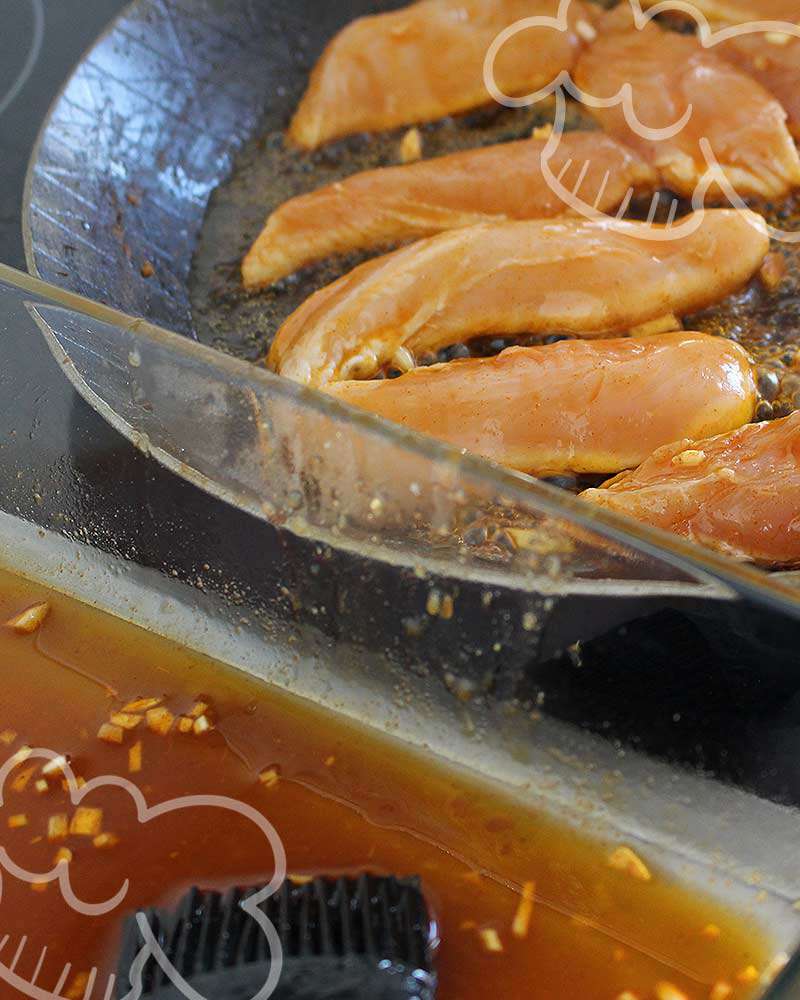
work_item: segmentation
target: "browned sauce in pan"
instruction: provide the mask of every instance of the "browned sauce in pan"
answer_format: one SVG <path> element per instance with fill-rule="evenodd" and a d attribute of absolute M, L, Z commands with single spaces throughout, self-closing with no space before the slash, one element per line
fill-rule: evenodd
<path fill-rule="evenodd" d="M 64 790 L 59 770 L 43 775 L 41 760 L 24 760 L 26 744 L 64 754 L 78 779 L 117 774 L 135 783 L 151 805 L 189 794 L 221 794 L 256 807 L 274 824 L 285 846 L 290 874 L 372 871 L 418 875 L 441 928 L 440 1000 L 484 999 L 488 985 L 497 997 L 571 1000 L 635 998 L 740 1000 L 753 995 L 771 956 L 753 924 L 671 884 L 648 854 L 631 854 L 547 818 L 431 759 L 218 664 L 30 583 L 0 573 L 0 622 L 39 602 L 48 601 L 47 617 L 28 635 L 0 626 L 0 662 L 4 680 L 0 716 L 0 760 L 20 754 L 0 807 L 2 842 L 14 862 L 37 874 L 49 871 L 57 856 L 69 860 L 73 890 L 87 903 L 112 897 L 126 877 L 131 883 L 122 910 L 175 901 L 192 883 L 211 888 L 265 880 L 272 875 L 272 857 L 259 830 L 242 817 L 196 808 L 172 813 L 140 825 L 129 794 L 119 789 L 96 789 L 76 808 Z M 99 969 L 94 995 L 103 997 L 108 975 L 115 967 L 121 909 L 100 917 L 80 916 L 63 901 L 56 884 L 29 884 L 3 873 L 0 962 L 10 964 L 19 949 L 15 972 L 30 979 L 46 946 L 36 982 L 50 990 L 64 976 L 63 996 L 82 997 L 92 968 Z M 20 995 L 0 980 L 0 997 Z"/>

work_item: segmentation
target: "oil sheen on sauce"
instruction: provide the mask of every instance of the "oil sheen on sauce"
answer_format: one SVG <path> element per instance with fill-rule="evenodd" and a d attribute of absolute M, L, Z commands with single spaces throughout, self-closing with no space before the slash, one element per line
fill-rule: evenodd
<path fill-rule="evenodd" d="M 273 874 L 272 854 L 261 832 L 244 817 L 198 807 L 179 810 L 140 824 L 130 794 L 119 788 L 96 789 L 75 807 L 58 771 L 42 775 L 42 760 L 23 760 L 25 745 L 64 753 L 79 780 L 115 774 L 134 782 L 151 806 L 179 796 L 219 794 L 253 806 L 271 821 L 286 847 L 289 873 L 297 875 L 364 871 L 419 875 L 442 932 L 438 960 L 440 1000 L 471 1000 L 488 996 L 550 1000 L 682 1000 L 752 998 L 770 955 L 755 929 L 710 901 L 690 897 L 670 883 L 645 856 L 612 868 L 608 859 L 620 846 L 586 838 L 451 770 L 222 666 L 38 586 L 0 573 L 0 622 L 42 600 L 50 603 L 46 619 L 28 635 L 0 626 L 3 695 L 0 701 L 0 762 L 18 753 L 0 808 L 0 841 L 14 863 L 32 872 L 47 873 L 58 856 L 67 860 L 74 894 L 85 902 L 99 903 L 113 896 L 127 878 L 129 890 L 122 906 L 102 916 L 82 915 L 64 901 L 56 883 L 31 884 L 4 873 L 0 909 L 0 961 L 24 978 L 70 998 L 83 998 L 91 970 L 97 968 L 94 996 L 103 997 L 108 976 L 115 968 L 122 915 L 148 905 L 173 903 L 192 884 L 208 888 L 265 881 Z M 0 998 L 22 996 L 2 978 Z"/>

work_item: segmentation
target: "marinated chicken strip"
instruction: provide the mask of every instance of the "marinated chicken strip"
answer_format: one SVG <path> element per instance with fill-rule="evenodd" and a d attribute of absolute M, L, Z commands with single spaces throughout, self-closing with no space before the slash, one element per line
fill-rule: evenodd
<path fill-rule="evenodd" d="M 600 18 L 598 38 L 579 60 L 575 72 L 575 81 L 583 93 L 599 99 L 613 98 L 625 84 L 632 88 L 632 105 L 638 124 L 630 125 L 621 102 L 607 108 L 589 107 L 607 132 L 638 151 L 660 171 L 664 183 L 680 195 L 690 197 L 710 165 L 700 146 L 705 139 L 727 180 L 739 196 L 782 197 L 800 182 L 800 158 L 786 125 L 786 111 L 764 87 L 713 50 L 704 48 L 696 38 L 668 31 L 651 21 L 641 31 L 633 26 L 628 3 Z M 649 138 L 640 126 L 663 130 L 680 123 L 690 107 L 692 114 L 673 138 Z M 716 183 L 709 190 L 709 199 L 719 199 L 725 194 Z"/>
<path fill-rule="evenodd" d="M 482 222 L 554 217 L 571 211 L 542 174 L 542 155 L 548 140 L 530 139 L 461 152 L 426 161 L 368 171 L 286 202 L 272 214 L 242 265 L 244 286 L 251 289 L 266 286 L 303 266 L 333 254 L 407 241 Z M 634 152 L 599 132 L 571 132 L 564 134 L 549 162 L 551 171 L 571 190 L 575 186 L 580 199 L 602 212 L 613 212 L 629 194 L 656 189 L 657 173 Z"/>
<path fill-rule="evenodd" d="M 509 348 L 496 357 L 467 359 L 417 369 L 392 380 L 338 382 L 326 389 L 337 398 L 517 470 L 542 474 L 610 472 L 636 465 L 654 449 L 678 436 L 699 436 L 727 431 L 752 419 L 757 397 L 752 367 L 743 349 L 728 340 L 703 334 L 682 332 L 648 337 L 590 341 L 563 341 L 547 346 Z"/>
<path fill-rule="evenodd" d="M 788 116 L 788 127 L 793 136 L 800 137 L 800 37 L 776 29 L 732 37 L 714 45 L 712 51 L 734 63 L 764 86 L 782 105 Z M 713 30 L 756 22 L 783 22 L 796 26 L 800 24 L 800 4 L 795 0 L 692 0 L 696 9 L 707 18 Z M 650 0 L 645 6 L 652 6 L 656 0 Z"/>
<path fill-rule="evenodd" d="M 407 124 L 428 121 L 476 107 L 491 101 L 482 75 L 486 53 L 499 33 L 521 19 L 536 16 L 556 17 L 558 0 L 423 0 L 393 12 L 360 18 L 347 26 L 331 41 L 311 75 L 310 83 L 290 127 L 290 137 L 303 148 L 314 148 L 332 139 L 357 132 L 383 130 Z M 569 9 L 567 31 L 539 25 L 515 34 L 499 51 L 495 66 L 495 82 L 507 94 L 522 95 L 549 85 L 561 71 L 571 69 L 583 43 L 581 35 L 591 35 L 591 20 L 579 0 L 573 0 Z"/>
<path fill-rule="evenodd" d="M 754 34 L 735 37 L 721 42 L 714 50 L 754 78 L 779 101 L 787 114 L 787 125 L 794 138 L 800 138 L 800 38 L 779 32 L 771 32 L 766 34 Z"/>
<path fill-rule="evenodd" d="M 800 567 L 800 411 L 785 418 L 746 426 L 732 433 L 707 440 L 684 440 L 659 449 L 635 471 L 623 473 L 600 488 L 582 493 L 586 500 L 711 547 L 732 556 L 771 567 Z"/>
<path fill-rule="evenodd" d="M 287 319 L 276 335 L 268 360 L 273 369 L 297 381 L 318 387 L 342 379 L 369 378 L 392 362 L 403 370 L 414 366 L 414 355 L 489 334 L 570 332 L 587 336 L 624 331 L 669 314 L 680 315 L 709 306 L 743 285 L 761 265 L 769 244 L 765 222 L 753 212 L 720 209 L 703 212 L 696 229 L 670 239 L 653 239 L 653 227 L 644 222 L 572 219 L 484 224 L 440 234 L 366 263 L 313 295 Z"/>

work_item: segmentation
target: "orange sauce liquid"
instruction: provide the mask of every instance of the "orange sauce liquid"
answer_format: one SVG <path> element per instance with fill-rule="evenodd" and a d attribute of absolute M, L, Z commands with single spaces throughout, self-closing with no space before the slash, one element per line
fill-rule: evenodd
<path fill-rule="evenodd" d="M 477 1000 L 491 994 L 505 999 L 613 1000 L 627 990 L 641 1000 L 655 997 L 657 982 L 670 982 L 690 1000 L 705 1000 L 719 979 L 731 983 L 735 1000 L 753 995 L 756 988 L 737 981 L 737 973 L 751 964 L 762 970 L 770 956 L 756 930 L 712 901 L 691 897 L 671 884 L 646 856 L 653 878 L 643 882 L 608 866 L 608 855 L 617 845 L 600 842 L 532 811 L 490 786 L 253 679 L 41 587 L 0 572 L 0 622 L 40 599 L 50 601 L 51 611 L 38 632 L 22 636 L 0 626 L 0 671 L 3 677 L 0 730 L 0 762 L 25 744 L 67 754 L 77 776 L 121 775 L 135 781 L 150 805 L 190 794 L 222 794 L 255 807 L 275 826 L 285 846 L 289 873 L 375 872 L 419 875 L 442 934 L 438 956 L 439 1000 Z M 69 962 L 62 995 L 83 997 L 81 974 L 98 967 L 94 997 L 103 997 L 108 974 L 115 970 L 122 916 L 142 906 L 173 904 L 191 884 L 207 888 L 266 881 L 272 874 L 272 855 L 260 831 L 244 818 L 210 809 L 187 809 L 140 825 L 130 798 L 123 790 L 97 789 L 81 805 L 103 809 L 102 829 L 119 839 L 113 847 L 99 848 L 86 835 L 48 840 L 49 817 L 75 811 L 57 776 L 46 792 L 36 791 L 40 760 L 24 790 L 5 787 L 0 815 L 0 841 L 15 863 L 33 872 L 49 872 L 59 847 L 71 850 L 70 877 L 76 894 L 86 902 L 103 902 L 129 878 L 129 890 L 122 908 L 99 918 L 79 915 L 63 899 L 56 883 L 36 887 L 4 873 L 0 915 L 0 961 L 9 965 L 24 935 L 28 937 L 15 966 L 20 977 L 32 978 L 43 946 L 48 946 L 36 983 L 52 990 Z M 115 746 L 96 737 L 111 713 L 141 695 L 159 697 L 176 716 L 205 701 L 215 728 L 204 735 L 158 734 L 140 725 Z M 524 882 L 534 882 L 536 899 L 526 935 L 518 939 L 510 932 Z M 480 930 L 495 929 L 503 952 L 487 952 Z M 129 750 L 141 740 L 142 771 L 129 774 Z M 267 788 L 258 775 L 272 766 L 280 773 L 276 786 Z M 4 981 L 0 981 L 0 998 L 21 995 Z M 25 826 L 9 827 L 11 816 L 25 816 Z"/>

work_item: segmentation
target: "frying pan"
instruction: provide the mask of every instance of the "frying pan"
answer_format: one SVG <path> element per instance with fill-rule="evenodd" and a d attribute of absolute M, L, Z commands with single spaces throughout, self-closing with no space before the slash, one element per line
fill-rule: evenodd
<path fill-rule="evenodd" d="M 25 193 L 24 234 L 29 268 L 48 282 L 119 311 L 87 326 L 59 309 L 37 308 L 35 317 L 79 392 L 123 433 L 182 476 L 249 513 L 325 543 L 329 551 L 383 563 L 400 580 L 410 570 L 454 580 L 466 593 L 489 584 L 527 595 L 535 604 L 528 653 L 536 662 L 666 607 L 694 613 L 718 656 L 798 663 L 791 620 L 800 614 L 800 594 L 784 582 L 649 529 L 586 508 L 564 493 L 333 404 L 267 373 L 205 350 L 195 341 L 209 338 L 192 294 L 193 255 L 202 241 L 208 204 L 246 145 L 283 129 L 325 42 L 349 19 L 400 3 L 224 0 L 138 0 L 127 8 L 85 56 L 51 109 L 32 157 Z M 538 551 L 474 553 L 462 542 L 476 513 L 501 521 L 518 518 L 555 540 L 555 559 Z M 788 619 L 787 628 L 771 627 L 766 643 L 742 609 Z M 238 326 L 232 321 L 228 348 L 240 346 Z M 154 326 L 132 324 L 130 317 L 144 317 Z M 412 537 L 407 525 L 425 526 Z"/>

